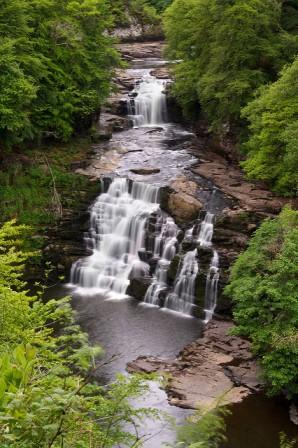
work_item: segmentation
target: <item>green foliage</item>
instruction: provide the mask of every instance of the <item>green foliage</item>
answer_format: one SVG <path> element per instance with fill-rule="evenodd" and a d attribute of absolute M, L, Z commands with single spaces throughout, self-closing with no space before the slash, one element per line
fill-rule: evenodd
<path fill-rule="evenodd" d="M 158 11 L 160 12 L 166 9 L 172 2 L 172 0 L 148 0 L 148 3 L 152 6 Z"/>
<path fill-rule="evenodd" d="M 224 124 L 227 130 L 232 123 L 239 123 L 241 110 L 253 96 L 254 91 L 261 85 L 276 78 L 278 70 L 297 53 L 298 45 L 297 36 L 289 33 L 281 27 L 283 8 L 282 3 L 276 0 L 243 0 L 235 2 L 229 2 L 218 0 L 175 0 L 166 11 L 164 23 L 168 46 L 168 55 L 174 59 L 182 60 L 175 69 L 176 82 L 174 92 L 186 114 L 199 102 L 213 127 L 222 127 Z"/>
<path fill-rule="evenodd" d="M 113 68 L 118 62 L 117 52 L 112 48 L 112 42 L 105 32 L 112 26 L 112 15 L 107 2 L 103 0 L 60 1 L 56 0 L 4 0 L 1 5 L 0 20 L 0 34 L 1 38 L 0 51 L 0 85 L 1 89 L 0 110 L 0 136 L 3 143 L 7 146 L 28 140 L 52 137 L 67 140 L 75 129 L 89 122 L 93 113 L 97 112 L 110 91 L 110 81 Z"/>
<path fill-rule="evenodd" d="M 297 83 L 298 75 L 298 58 L 282 71 L 280 79 L 274 83 L 261 89 L 256 97 L 243 111 L 243 116 L 249 120 L 250 137 L 247 143 L 243 146 L 248 155 L 248 159 L 243 164 L 245 170 L 250 178 L 265 180 L 278 192 L 287 195 L 295 195 L 298 191 L 298 174 L 297 170 L 298 162 L 298 87 Z"/>
<path fill-rule="evenodd" d="M 131 0 L 129 7 L 130 14 L 134 17 L 141 26 L 144 32 L 147 25 L 157 25 L 159 22 L 159 18 L 155 8 L 149 4 L 148 0 Z"/>
<path fill-rule="evenodd" d="M 119 376 L 116 382 L 107 386 L 100 386 L 90 380 L 97 367 L 96 359 L 101 349 L 89 346 L 87 335 L 81 331 L 77 324 L 68 298 L 54 300 L 44 303 L 39 295 L 33 297 L 28 294 L 20 276 L 23 264 L 31 254 L 20 250 L 23 246 L 22 239 L 28 229 L 11 222 L 5 224 L 0 230 L 0 448 L 75 448 L 106 448 L 118 445 L 125 446 L 140 446 L 137 434 L 132 434 L 126 429 L 128 425 L 138 427 L 143 416 L 154 416 L 158 414 L 150 409 L 137 409 L 130 406 L 130 399 L 145 394 L 147 387 L 144 378 Z"/>
<path fill-rule="evenodd" d="M 222 443 L 226 441 L 225 433 L 226 427 L 225 422 L 225 418 L 230 412 L 226 407 L 218 405 L 211 409 L 204 409 L 202 408 L 196 411 L 192 416 L 188 418 L 185 424 L 178 428 L 178 441 L 175 447 L 188 448 L 216 448 L 220 447 Z"/>
<path fill-rule="evenodd" d="M 280 448 L 295 448 L 297 441 L 296 439 L 290 441 L 284 433 L 281 433 L 280 436 Z"/>
<path fill-rule="evenodd" d="M 80 192 L 85 190 L 87 186 L 91 189 L 85 176 L 74 173 L 71 167 L 71 163 L 85 157 L 86 150 L 89 143 L 79 140 L 70 144 L 53 147 L 48 146 L 46 151 L 47 158 L 44 157 L 45 150 L 42 146 L 39 150 L 28 151 L 22 156 L 18 155 L 8 156 L 5 163 L 6 165 L 0 172 L 0 211 L 1 221 L 7 220 L 15 218 L 20 222 L 31 226 L 35 228 L 44 225 L 55 222 L 57 218 L 53 199 L 54 191 L 53 179 L 50 171 L 51 168 L 55 181 L 55 185 L 60 196 L 63 207 L 71 207 L 78 202 L 80 196 Z"/>
<path fill-rule="evenodd" d="M 251 338 L 255 352 L 259 355 L 264 374 L 272 393 L 278 393 L 285 390 L 290 397 L 298 393 L 298 347 L 297 343 L 298 313 L 298 212 L 286 207 L 277 218 L 265 221 L 257 231 L 251 240 L 248 249 L 238 258 L 231 271 L 230 282 L 224 291 L 234 299 L 235 304 L 234 317 L 237 324 L 236 333 Z"/>

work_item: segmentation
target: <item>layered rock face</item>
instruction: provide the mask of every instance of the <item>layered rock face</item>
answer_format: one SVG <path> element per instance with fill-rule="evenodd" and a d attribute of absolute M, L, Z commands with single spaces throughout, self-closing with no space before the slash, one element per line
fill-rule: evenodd
<path fill-rule="evenodd" d="M 186 408 L 195 409 L 200 406 L 214 407 L 220 399 L 220 404 L 225 404 L 239 402 L 252 393 L 262 390 L 263 386 L 259 368 L 250 350 L 250 343 L 240 338 L 228 335 L 234 324 L 227 322 L 210 322 L 205 329 L 204 336 L 184 348 L 179 354 L 175 360 L 163 360 L 151 357 L 141 357 L 128 364 L 127 370 L 132 373 L 150 373 L 155 372 L 165 376 L 167 380 L 166 390 L 170 404 Z"/>

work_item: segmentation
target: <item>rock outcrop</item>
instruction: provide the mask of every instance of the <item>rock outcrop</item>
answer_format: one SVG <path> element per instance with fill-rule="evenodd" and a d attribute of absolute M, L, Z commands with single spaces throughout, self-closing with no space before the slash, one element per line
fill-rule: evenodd
<path fill-rule="evenodd" d="M 223 404 L 239 402 L 252 393 L 261 390 L 263 386 L 258 366 L 250 350 L 250 343 L 240 338 L 228 334 L 233 327 L 232 323 L 224 321 L 220 322 L 211 322 L 207 326 L 203 337 L 190 344 L 183 349 L 175 360 L 163 360 L 151 357 L 141 357 L 128 364 L 127 371 L 132 372 L 157 372 L 169 378 L 166 387 L 169 403 L 180 407 L 194 409 L 202 405 L 212 406 L 219 398 Z"/>
<path fill-rule="evenodd" d="M 131 172 L 135 174 L 143 175 L 147 175 L 159 173 L 160 171 L 160 169 L 158 168 L 148 167 L 145 167 L 141 168 L 134 168 L 130 169 Z"/>
<path fill-rule="evenodd" d="M 197 196 L 198 186 L 195 182 L 188 180 L 185 176 L 180 176 L 173 180 L 170 184 L 168 189 L 164 189 L 162 196 L 162 206 L 170 215 L 174 217 L 178 224 L 183 224 L 191 222 L 198 218 L 198 217 L 203 205 Z"/>

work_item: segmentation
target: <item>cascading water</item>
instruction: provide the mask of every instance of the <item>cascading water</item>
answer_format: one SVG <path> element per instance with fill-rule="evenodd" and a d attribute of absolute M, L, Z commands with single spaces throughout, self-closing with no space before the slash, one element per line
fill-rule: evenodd
<path fill-rule="evenodd" d="M 87 244 L 94 251 L 91 256 L 77 262 L 73 266 L 71 272 L 71 283 L 78 286 L 86 292 L 86 288 L 95 293 L 100 292 L 109 297 L 124 296 L 131 278 L 149 274 L 149 265 L 139 259 L 139 252 L 144 250 L 146 223 L 150 215 L 159 208 L 158 201 L 158 188 L 143 183 L 135 182 L 131 183 L 128 179 L 118 178 L 113 180 L 107 191 L 99 196 L 91 211 L 90 231 L 87 240 Z"/>
<path fill-rule="evenodd" d="M 201 223 L 201 227 L 200 232 L 198 238 L 198 242 L 199 242 L 201 246 L 211 246 L 212 242 L 213 233 L 214 225 L 213 226 L 214 215 L 208 212 L 207 212 L 203 222 Z"/>
<path fill-rule="evenodd" d="M 205 294 L 205 323 L 209 322 L 212 318 L 216 306 L 217 300 L 218 287 L 219 275 L 219 258 L 218 253 L 214 250 L 212 259 L 209 271 L 207 276 Z"/>
<path fill-rule="evenodd" d="M 176 251 L 178 228 L 172 218 L 168 217 L 163 221 L 160 233 L 155 239 L 154 252 L 154 258 L 158 259 L 153 281 L 149 287 L 145 296 L 144 301 L 145 303 L 153 305 L 159 305 L 160 293 L 167 289 L 167 274 L 171 261 L 175 255 Z"/>
<path fill-rule="evenodd" d="M 192 315 L 195 297 L 195 285 L 196 279 L 199 269 L 197 258 L 197 249 L 187 252 L 183 259 L 182 266 L 177 276 L 174 287 L 174 291 L 168 295 L 165 301 L 165 307 L 174 311 L 182 313 L 186 315 Z"/>
<path fill-rule="evenodd" d="M 141 80 L 136 86 L 131 95 L 131 98 L 128 102 L 129 115 L 135 127 L 144 126 L 150 126 L 159 125 L 167 122 L 167 110 L 165 90 L 166 81 L 158 79 L 150 75 L 149 69 Z"/>
<path fill-rule="evenodd" d="M 205 291 L 205 317 L 204 321 L 207 322 L 212 319 L 213 314 L 216 307 L 217 301 L 218 283 L 220 274 L 219 267 L 219 257 L 217 251 L 213 249 L 213 256 L 210 264 L 209 271 L 207 275 Z M 204 221 L 202 222 L 198 240 L 201 246 L 206 247 L 212 246 L 212 241 L 214 226 L 214 215 L 208 212 L 207 211 Z"/>

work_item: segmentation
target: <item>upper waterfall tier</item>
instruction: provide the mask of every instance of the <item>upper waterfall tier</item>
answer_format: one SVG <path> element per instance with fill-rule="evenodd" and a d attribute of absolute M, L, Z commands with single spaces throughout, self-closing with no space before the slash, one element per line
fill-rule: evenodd
<path fill-rule="evenodd" d="M 139 252 L 145 249 L 145 225 L 150 214 L 159 208 L 158 202 L 158 188 L 138 182 L 131 183 L 128 179 L 118 178 L 111 183 L 106 193 L 100 194 L 91 211 L 90 228 L 88 237 L 86 238 L 88 246 L 93 250 L 93 254 L 89 257 L 74 264 L 71 271 L 71 283 L 84 288 L 91 288 L 96 292 L 102 292 L 112 297 L 116 295 L 125 295 L 131 277 L 144 275 L 149 273 L 149 266 L 139 259 Z"/>
<path fill-rule="evenodd" d="M 165 90 L 166 81 L 158 79 L 150 75 L 149 70 L 147 70 L 142 79 L 141 82 L 137 83 L 128 102 L 129 115 L 133 122 L 134 126 L 151 126 L 163 124 L 167 122 L 167 108 Z"/>

